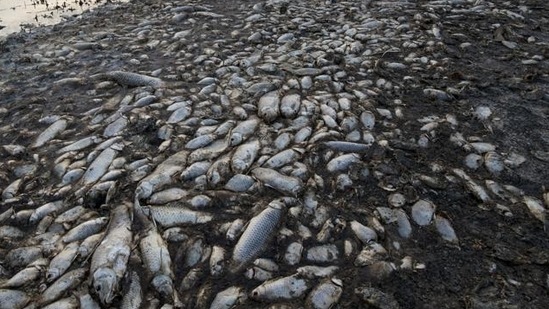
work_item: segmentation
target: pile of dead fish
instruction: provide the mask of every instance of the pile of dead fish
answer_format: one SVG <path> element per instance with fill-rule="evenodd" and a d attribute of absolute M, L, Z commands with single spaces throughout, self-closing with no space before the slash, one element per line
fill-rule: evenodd
<path fill-rule="evenodd" d="M 147 20 L 131 15 L 131 5 L 111 6 L 112 14 L 122 14 L 127 25 L 100 32 L 84 19 L 67 22 L 66 27 L 81 27 L 88 34 L 68 41 L 46 44 L 29 56 L 28 70 L 55 70 L 58 78 L 45 89 L 46 100 L 54 100 L 63 92 L 75 93 L 77 113 L 41 110 L 22 115 L 4 110 L 0 116 L 13 119 L 0 128 L 3 136 L 25 135 L 29 139 L 1 145 L 0 179 L 3 186 L 0 219 L 0 308 L 122 308 L 161 307 L 230 308 L 237 305 L 257 307 L 259 301 L 277 308 L 329 308 L 342 301 L 344 293 L 374 308 L 401 308 L 392 295 L 371 287 L 349 288 L 346 277 L 365 267 L 374 279 L 401 271 L 421 271 L 428 266 L 401 251 L 401 244 L 430 229 L 440 235 L 439 241 L 459 247 L 459 236 L 439 205 L 428 191 L 465 188 L 483 205 L 493 205 L 503 215 L 512 216 L 513 207 L 526 207 L 541 224 L 547 224 L 545 203 L 549 203 L 549 192 L 542 197 L 525 196 L 519 187 L 497 182 L 498 175 L 525 162 L 522 154 L 504 151 L 483 138 L 463 135 L 460 120 L 490 123 L 493 111 L 483 105 L 467 116 L 449 113 L 428 114 L 412 120 L 406 108 L 416 103 L 398 100 L 398 93 L 418 82 L 413 72 L 442 69 L 444 64 L 436 55 L 442 29 L 435 23 L 432 29 L 422 30 L 414 25 L 435 14 L 412 1 L 366 1 L 360 5 L 345 2 L 319 5 L 311 1 L 234 2 L 234 11 L 176 1 L 152 9 Z M 435 142 L 464 151 L 460 163 L 448 166 L 440 162 L 423 162 L 423 170 L 405 174 L 386 153 L 396 150 L 413 153 L 428 152 Z M 445 89 L 423 88 L 423 100 L 448 101 L 463 84 Z M 471 1 L 428 1 L 426 5 L 442 6 L 457 13 L 480 9 Z M 378 77 L 377 70 L 394 71 L 399 80 Z M 439 130 L 452 131 L 449 140 L 436 139 Z M 491 174 L 494 180 L 478 178 L 476 171 Z M 390 103 L 377 104 L 380 96 L 395 98 Z M 57 73 L 70 64 L 72 74 Z M 377 204 L 366 202 L 371 197 L 379 199 Z"/>

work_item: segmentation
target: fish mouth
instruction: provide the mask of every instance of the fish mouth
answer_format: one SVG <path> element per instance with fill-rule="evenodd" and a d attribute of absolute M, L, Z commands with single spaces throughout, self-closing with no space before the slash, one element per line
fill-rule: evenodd
<path fill-rule="evenodd" d="M 174 301 L 174 295 L 173 282 L 171 278 L 165 275 L 158 275 L 152 280 L 152 284 L 159 293 L 164 297 L 165 297 L 171 301 Z"/>
<path fill-rule="evenodd" d="M 115 288 L 116 280 L 116 275 L 113 270 L 105 268 L 99 269 L 95 272 L 93 286 L 96 293 L 99 297 L 100 301 L 104 304 L 110 304 L 114 297 L 113 293 Z"/>

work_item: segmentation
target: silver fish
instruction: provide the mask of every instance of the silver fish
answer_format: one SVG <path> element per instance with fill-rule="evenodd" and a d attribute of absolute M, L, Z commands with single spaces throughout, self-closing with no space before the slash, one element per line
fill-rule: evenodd
<path fill-rule="evenodd" d="M 232 260 L 234 264 L 232 271 L 235 272 L 239 270 L 248 263 L 252 261 L 265 247 L 268 242 L 272 237 L 282 217 L 285 207 L 285 206 L 282 202 L 275 200 L 269 204 L 269 206 L 259 214 L 250 220 L 247 227 L 234 248 L 233 253 Z"/>
<path fill-rule="evenodd" d="M 272 188 L 285 194 L 288 194 L 294 196 L 298 195 L 303 189 L 303 182 L 298 178 L 287 176 L 280 173 L 272 169 L 263 168 L 257 167 L 251 171 L 253 176 L 262 182 L 267 186 Z"/>
<path fill-rule="evenodd" d="M 241 145 L 237 147 L 233 154 L 231 158 L 231 168 L 235 174 L 245 173 L 249 169 L 256 159 L 257 156 L 260 149 L 260 144 L 258 140 L 254 140 L 247 143 Z"/>
<path fill-rule="evenodd" d="M 153 286 L 160 294 L 169 299 L 175 304 L 179 303 L 177 292 L 174 288 L 173 281 L 172 261 L 169 253 L 167 245 L 158 232 L 156 228 L 144 214 L 142 211 L 140 206 L 136 204 L 134 207 L 136 215 L 143 224 L 146 232 L 145 236 L 140 240 L 139 245 L 140 250 L 144 265 L 148 272 L 153 276 L 152 283 Z"/>
<path fill-rule="evenodd" d="M 142 291 L 141 282 L 139 275 L 133 270 L 130 276 L 130 282 L 129 287 L 127 291 L 123 296 L 120 307 L 122 309 L 140 309 L 143 299 Z"/>
<path fill-rule="evenodd" d="M 67 234 L 61 240 L 65 243 L 70 243 L 75 241 L 82 240 L 102 230 L 104 226 L 109 222 L 109 218 L 105 217 L 101 217 L 95 219 L 89 220 L 80 224 L 67 232 Z"/>
<path fill-rule="evenodd" d="M 117 155 L 118 151 L 112 148 L 107 148 L 101 152 L 97 158 L 92 162 L 82 177 L 82 184 L 86 185 L 94 183 L 100 179 L 107 171 L 109 166 Z"/>
<path fill-rule="evenodd" d="M 98 295 L 102 304 L 110 304 L 115 296 L 115 293 L 118 288 L 118 284 L 125 273 L 131 250 L 132 233 L 129 228 L 131 225 L 131 219 L 130 212 L 131 204 L 125 203 L 118 206 L 111 211 L 111 220 L 105 237 L 95 250 L 91 260 L 90 273 L 90 281 L 91 285 Z"/>
<path fill-rule="evenodd" d="M 313 289 L 307 298 L 306 303 L 308 308 L 317 309 L 327 309 L 331 308 L 338 303 L 343 291 L 343 283 L 340 279 L 332 278 L 321 283 Z"/>
<path fill-rule="evenodd" d="M 215 297 L 210 306 L 210 309 L 228 309 L 232 308 L 237 305 L 240 299 L 245 299 L 245 295 L 242 288 L 238 287 L 230 287 L 218 293 Z"/>
<path fill-rule="evenodd" d="M 38 148 L 44 145 L 48 142 L 54 138 L 59 134 L 66 129 L 68 122 L 64 119 L 60 119 L 55 122 L 42 132 L 31 145 L 30 147 L 33 148 Z"/>
<path fill-rule="evenodd" d="M 268 281 L 255 288 L 250 294 L 251 297 L 257 300 L 268 301 L 289 300 L 301 297 L 310 287 L 308 281 L 295 275 L 279 278 Z"/>
<path fill-rule="evenodd" d="M 58 279 L 41 294 L 37 301 L 38 304 L 43 306 L 51 303 L 59 299 L 62 295 L 78 286 L 84 278 L 87 272 L 87 268 L 80 268 L 68 272 Z"/>
<path fill-rule="evenodd" d="M 280 97 L 277 91 L 272 91 L 265 94 L 260 98 L 257 104 L 257 112 L 259 116 L 265 120 L 265 122 L 271 122 L 277 118 L 280 114 Z"/>
<path fill-rule="evenodd" d="M 45 309 L 78 309 L 80 304 L 78 300 L 75 296 L 69 296 L 71 297 L 64 298 L 57 301 L 41 308 Z"/>
<path fill-rule="evenodd" d="M 103 74 L 99 74 L 95 77 L 112 79 L 121 85 L 126 86 L 134 87 L 141 86 L 150 86 L 154 88 L 161 88 L 165 86 L 165 83 L 161 79 L 145 75 L 130 72 L 118 71 L 113 71 Z"/>
<path fill-rule="evenodd" d="M 300 109 L 301 105 L 301 98 L 299 94 L 290 94 L 285 96 L 281 99 L 280 106 L 280 111 L 282 115 L 283 116 L 287 118 L 295 118 L 297 115 Z"/>
<path fill-rule="evenodd" d="M 229 142 L 230 146 L 236 146 L 240 144 L 244 141 L 248 139 L 254 132 L 255 134 L 256 129 L 259 124 L 260 120 L 257 118 L 251 118 L 236 125 L 229 133 Z"/>
<path fill-rule="evenodd" d="M 191 210 L 181 207 L 162 206 L 146 207 L 144 205 L 143 210 L 144 212 L 151 215 L 155 222 L 159 224 L 164 227 L 170 227 L 178 225 L 186 225 L 201 224 L 209 222 L 213 219 L 213 216 L 207 213 Z"/>
<path fill-rule="evenodd" d="M 18 290 L 0 289 L 0 309 L 20 309 L 24 307 L 31 299 L 26 293 Z"/>
<path fill-rule="evenodd" d="M 72 263 L 76 256 L 79 246 L 79 242 L 74 242 L 69 244 L 58 254 L 53 258 L 50 263 L 47 271 L 46 278 L 47 282 L 50 282 L 56 279 L 65 273 L 70 267 Z"/>

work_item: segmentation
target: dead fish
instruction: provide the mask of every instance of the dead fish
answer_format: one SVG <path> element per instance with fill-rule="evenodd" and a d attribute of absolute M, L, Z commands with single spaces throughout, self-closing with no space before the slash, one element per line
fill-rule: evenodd
<path fill-rule="evenodd" d="M 104 226 L 109 222 L 109 218 L 105 217 L 99 217 L 101 218 L 92 219 L 82 223 L 70 230 L 62 238 L 63 243 L 70 243 L 75 241 L 82 240 L 102 230 Z"/>
<path fill-rule="evenodd" d="M 487 170 L 491 173 L 495 175 L 497 175 L 501 173 L 504 169 L 504 164 L 503 159 L 500 155 L 495 152 L 491 151 L 488 151 L 484 156 L 484 164 Z"/>
<path fill-rule="evenodd" d="M 150 197 L 159 187 L 165 186 L 173 183 L 172 176 L 181 171 L 185 165 L 189 156 L 187 151 L 183 150 L 176 153 L 169 157 L 157 166 L 154 171 L 141 180 L 135 191 L 135 195 L 137 199 L 142 199 Z"/>
<path fill-rule="evenodd" d="M 417 225 L 424 226 L 430 224 L 434 214 L 436 207 L 433 203 L 425 200 L 418 200 L 412 207 L 412 218 Z"/>
<path fill-rule="evenodd" d="M 217 135 L 212 133 L 213 134 L 207 134 L 201 135 L 189 141 L 185 146 L 186 149 L 194 150 L 208 145 L 217 139 Z"/>
<path fill-rule="evenodd" d="M 102 141 L 102 139 L 96 135 L 92 135 L 81 139 L 70 144 L 58 150 L 57 151 L 58 154 L 62 154 L 68 152 L 75 151 L 79 151 Z"/>
<path fill-rule="evenodd" d="M 150 214 L 156 223 L 157 223 L 164 227 L 170 227 L 178 225 L 188 225 L 201 224 L 209 222 L 213 219 L 213 216 L 207 213 L 187 209 L 182 207 L 162 206 L 155 206 L 147 207 L 143 206 L 143 210 L 146 214 Z"/>
<path fill-rule="evenodd" d="M 256 159 L 260 149 L 260 144 L 258 140 L 253 140 L 237 147 L 233 154 L 231 158 L 231 166 L 232 170 L 235 174 L 239 174 L 244 173 L 250 168 Z"/>
<path fill-rule="evenodd" d="M 105 232 L 101 233 L 99 233 L 88 237 L 84 240 L 82 242 L 78 248 L 78 256 L 82 259 L 86 259 L 89 255 L 93 253 L 98 244 L 102 241 L 105 236 Z"/>
<path fill-rule="evenodd" d="M 365 144 L 353 142 L 341 141 L 329 141 L 325 142 L 322 142 L 323 145 L 330 149 L 337 151 L 348 153 L 363 153 L 367 152 L 370 148 L 371 147 L 369 144 Z"/>
<path fill-rule="evenodd" d="M 13 288 L 17 288 L 32 283 L 39 278 L 40 278 L 44 271 L 44 265 L 34 265 L 36 261 L 32 263 L 32 264 L 18 272 L 9 279 L 5 281 L 0 283 L 0 289 Z M 2 300 L 1 296 L 0 300 Z"/>
<path fill-rule="evenodd" d="M 27 293 L 17 290 L 4 289 L 0 289 L 0 309 L 20 309 L 24 307 L 31 299 L 27 294 Z"/>
<path fill-rule="evenodd" d="M 244 192 L 251 188 L 255 184 L 255 180 L 250 176 L 242 174 L 237 174 L 228 180 L 224 187 L 224 189 L 231 191 L 238 192 Z"/>
<path fill-rule="evenodd" d="M 102 304 L 110 304 L 115 296 L 115 293 L 118 289 L 118 285 L 125 273 L 127 265 L 130 256 L 133 234 L 129 228 L 132 222 L 130 215 L 131 204 L 126 202 L 111 210 L 111 219 L 108 229 L 104 238 L 97 247 L 94 252 L 91 260 L 89 280 L 90 284 L 98 295 Z"/>
<path fill-rule="evenodd" d="M 23 183 L 23 179 L 18 179 L 14 181 L 9 185 L 2 191 L 2 201 L 6 202 L 5 201 L 16 197 Z"/>
<path fill-rule="evenodd" d="M 113 71 L 103 74 L 98 74 L 91 77 L 94 78 L 111 79 L 124 86 L 136 87 L 141 86 L 150 86 L 154 88 L 161 88 L 165 86 L 165 83 L 161 79 L 145 75 L 130 72 L 118 71 Z"/>
<path fill-rule="evenodd" d="M 308 266 L 303 266 L 298 268 L 297 271 L 298 274 L 306 278 L 312 279 L 319 278 L 324 278 L 333 276 L 339 269 L 339 267 L 337 266 L 328 266 L 324 267 L 320 266 L 314 266 L 310 265 Z"/>
<path fill-rule="evenodd" d="M 281 99 L 280 106 L 280 111 L 282 115 L 286 118 L 288 118 L 292 119 L 296 117 L 300 109 L 301 105 L 301 98 L 299 94 L 290 94 L 285 96 Z"/>
<path fill-rule="evenodd" d="M 33 148 L 37 148 L 41 147 L 54 138 L 63 131 L 65 130 L 68 124 L 67 120 L 63 119 L 60 119 L 55 122 L 42 132 L 31 145 L 30 147 Z"/>
<path fill-rule="evenodd" d="M 97 158 L 92 162 L 82 177 L 82 182 L 85 186 L 96 182 L 107 172 L 108 168 L 117 155 L 118 151 L 112 148 L 107 148 L 101 152 Z"/>
<path fill-rule="evenodd" d="M 259 118 L 252 118 L 239 123 L 229 132 L 229 146 L 236 146 L 240 144 L 244 141 L 248 139 L 252 134 L 256 132 L 256 129 L 260 122 Z"/>
<path fill-rule="evenodd" d="M 209 161 L 214 159 L 218 157 L 226 151 L 229 146 L 229 142 L 223 139 L 219 139 L 206 146 L 195 150 L 189 155 L 188 159 L 188 163 L 193 163 L 201 161 Z"/>
<path fill-rule="evenodd" d="M 372 229 L 354 220 L 350 222 L 350 227 L 359 240 L 365 244 L 367 244 L 372 241 L 377 241 L 377 233 Z"/>
<path fill-rule="evenodd" d="M 287 248 L 284 257 L 284 261 L 289 265 L 298 265 L 301 260 L 303 249 L 303 244 L 300 242 L 295 242 L 291 243 Z"/>
<path fill-rule="evenodd" d="M 251 171 L 252 175 L 267 186 L 272 188 L 285 194 L 288 194 L 292 196 L 297 196 L 303 189 L 303 183 L 300 179 L 284 175 L 272 169 L 263 168 L 257 167 Z"/>
<path fill-rule="evenodd" d="M 301 297 L 310 288 L 308 281 L 295 275 L 279 278 L 268 281 L 255 288 L 250 294 L 251 298 L 262 301 L 271 301 L 269 302 L 284 300 L 289 300 Z"/>
<path fill-rule="evenodd" d="M 132 271 L 130 276 L 130 280 L 129 287 L 126 293 L 123 295 L 120 307 L 122 309 L 139 309 L 143 301 L 143 296 L 140 278 L 136 271 Z"/>
<path fill-rule="evenodd" d="M 313 262 L 318 262 L 322 263 L 336 261 L 339 257 L 339 251 L 336 246 L 332 244 L 327 245 L 315 246 L 308 249 L 306 255 L 306 260 Z"/>
<path fill-rule="evenodd" d="M 359 154 L 351 153 L 349 154 L 344 154 L 340 156 L 336 157 L 328 162 L 326 166 L 326 168 L 329 172 L 333 173 L 338 172 L 344 172 L 348 170 L 351 165 L 356 164 L 361 162 Z"/>
<path fill-rule="evenodd" d="M 230 287 L 218 293 L 215 297 L 210 306 L 210 309 L 228 309 L 232 308 L 237 305 L 239 301 L 245 299 L 246 295 L 243 293 L 243 289 L 239 287 Z"/>
<path fill-rule="evenodd" d="M 207 245 L 202 237 L 196 237 L 187 240 L 185 244 L 180 252 L 184 252 L 184 256 L 183 263 L 184 267 L 192 268 L 199 263 L 206 261 L 210 257 L 211 251 L 211 247 Z"/>
<path fill-rule="evenodd" d="M 303 154 L 306 150 L 299 148 L 291 148 L 282 151 L 276 154 L 267 160 L 262 166 L 266 168 L 276 169 L 288 164 L 292 163 L 299 159 Z"/>
<path fill-rule="evenodd" d="M 409 238 L 412 232 L 412 227 L 407 215 L 402 209 L 395 209 L 394 212 L 397 224 L 397 230 L 400 236 L 404 238 Z"/>
<path fill-rule="evenodd" d="M 547 211 L 544 207 L 542 203 L 539 199 L 527 196 L 524 196 L 523 199 L 524 204 L 527 206 L 531 214 L 537 219 L 547 226 L 549 224 L 547 221 L 547 216 L 546 218 Z"/>
<path fill-rule="evenodd" d="M 46 275 L 46 281 L 50 282 L 56 279 L 65 273 L 70 267 L 77 254 L 79 246 L 79 242 L 72 242 L 65 247 L 60 253 L 53 257 L 49 265 Z"/>
<path fill-rule="evenodd" d="M 457 168 L 452 170 L 455 175 L 459 177 L 464 181 L 465 185 L 473 195 L 483 202 L 486 202 L 491 200 L 490 196 L 488 194 L 484 189 L 483 187 L 474 182 L 472 178 L 466 174 L 463 170 Z"/>
<path fill-rule="evenodd" d="M 170 116 L 166 122 L 166 123 L 171 124 L 175 124 L 183 121 L 187 119 L 192 114 L 192 110 L 190 106 L 183 106 L 179 108 L 173 111 L 173 112 Z"/>
<path fill-rule="evenodd" d="M 258 281 L 263 282 L 271 279 L 274 277 L 273 272 L 266 270 L 256 266 L 254 266 L 249 268 L 245 271 L 244 276 L 249 279 Z"/>
<path fill-rule="evenodd" d="M 212 164 L 210 161 L 198 161 L 200 162 L 195 162 L 188 166 L 181 174 L 181 180 L 185 181 L 189 181 L 194 179 L 202 175 L 205 175 L 208 170 Z"/>
<path fill-rule="evenodd" d="M 146 233 L 144 237 L 139 241 L 139 246 L 144 265 L 147 270 L 153 277 L 151 283 L 156 290 L 164 297 L 170 300 L 175 305 L 181 305 L 176 290 L 174 289 L 173 280 L 174 275 L 172 269 L 172 262 L 167 245 L 158 232 L 157 228 L 153 224 L 143 213 L 140 206 L 137 204 L 133 206 L 135 207 L 135 214 L 144 226 Z"/>
<path fill-rule="evenodd" d="M 329 309 L 338 303 L 343 291 L 343 283 L 340 279 L 332 278 L 332 279 L 324 281 L 314 288 L 308 296 L 306 302 L 306 307 L 313 309 Z"/>
<path fill-rule="evenodd" d="M 29 219 L 29 223 L 34 224 L 38 223 L 41 220 L 48 215 L 54 213 L 59 213 L 66 210 L 66 209 L 69 205 L 64 203 L 62 200 L 58 200 L 60 201 L 51 202 L 43 205 L 35 209 Z"/>
<path fill-rule="evenodd" d="M 217 277 L 223 274 L 225 267 L 226 251 L 223 247 L 217 246 L 213 246 L 212 249 L 210 257 L 209 265 L 210 269 L 210 274 L 215 277 Z"/>
<path fill-rule="evenodd" d="M 180 200 L 188 196 L 189 194 L 187 191 L 180 188 L 171 188 L 155 193 L 149 198 L 149 203 L 152 204 L 158 204 L 156 205 L 165 204 L 174 201 Z"/>
<path fill-rule="evenodd" d="M 449 220 L 439 215 L 435 215 L 435 225 L 437 230 L 441 236 L 444 240 L 453 243 L 458 243 L 459 241 L 453 228 Z"/>
<path fill-rule="evenodd" d="M 276 200 L 270 203 L 268 207 L 259 214 L 251 219 L 242 235 L 234 248 L 232 259 L 234 266 L 232 270 L 234 272 L 239 270 L 257 256 L 265 247 L 268 242 L 274 235 L 274 233 L 281 219 L 284 212 L 285 206 L 283 202 Z"/>
<path fill-rule="evenodd" d="M 29 246 L 17 247 L 11 250 L 7 253 L 5 257 L 5 261 L 9 266 L 14 267 L 23 267 L 38 259 L 43 257 L 43 251 L 41 246 L 37 245 L 38 246 Z"/>
<path fill-rule="evenodd" d="M 359 267 L 371 265 L 385 258 L 388 253 L 386 249 L 381 245 L 375 242 L 370 242 L 369 244 L 365 245 L 361 251 L 358 255 L 355 260 L 354 265 Z"/>
<path fill-rule="evenodd" d="M 85 276 L 88 270 L 87 268 L 80 268 L 68 272 L 62 276 L 58 279 L 43 292 L 38 298 L 37 303 L 42 306 L 49 304 L 57 300 L 68 291 L 69 291 L 75 288 L 81 283 Z"/>

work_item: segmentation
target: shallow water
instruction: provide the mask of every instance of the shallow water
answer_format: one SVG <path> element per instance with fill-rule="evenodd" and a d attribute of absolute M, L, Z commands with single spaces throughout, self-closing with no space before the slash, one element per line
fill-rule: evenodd
<path fill-rule="evenodd" d="M 6 36 L 12 33 L 38 26 L 47 25 L 52 25 L 58 23 L 63 20 L 63 16 L 69 16 L 78 15 L 87 10 L 109 2 L 127 2 L 127 0 L 34 0 L 0 0 L 0 29 L 0 37 Z"/>

